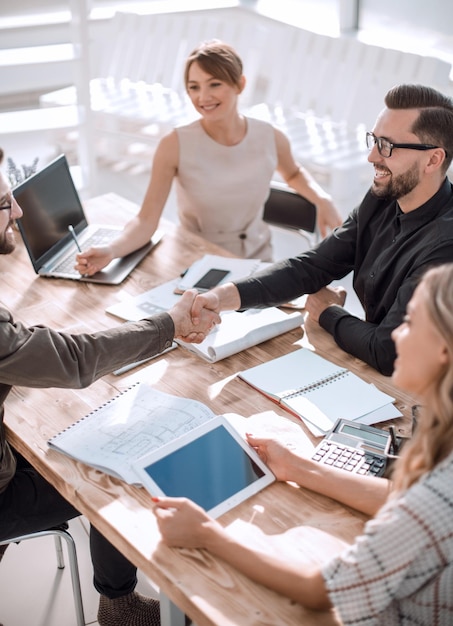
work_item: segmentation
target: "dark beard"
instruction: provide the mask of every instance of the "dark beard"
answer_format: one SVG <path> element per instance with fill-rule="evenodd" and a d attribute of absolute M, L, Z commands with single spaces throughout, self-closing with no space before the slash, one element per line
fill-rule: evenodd
<path fill-rule="evenodd" d="M 376 188 L 373 183 L 371 189 L 372 194 L 382 199 L 389 200 L 399 199 L 407 195 L 418 185 L 420 180 L 416 163 L 412 168 L 408 170 L 404 173 L 394 178 L 392 177 L 390 182 L 384 187 L 380 188 Z"/>
<path fill-rule="evenodd" d="M 13 233 L 7 231 L 8 227 L 13 227 L 13 222 L 10 222 L 5 230 L 0 237 L 0 254 L 4 255 L 9 254 L 13 252 L 15 248 L 15 238 Z"/>

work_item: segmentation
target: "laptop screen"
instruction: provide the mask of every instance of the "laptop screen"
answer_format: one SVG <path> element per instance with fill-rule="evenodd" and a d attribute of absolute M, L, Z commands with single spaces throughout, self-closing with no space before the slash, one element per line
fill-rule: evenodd
<path fill-rule="evenodd" d="M 61 155 L 38 172 L 13 189 L 13 194 L 23 212 L 23 216 L 18 221 L 18 226 L 35 270 L 36 272 L 72 239 L 68 231 L 68 226 L 72 225 L 77 233 L 87 226 L 87 222 L 80 199 L 71 176 L 68 164 L 65 156 Z"/>

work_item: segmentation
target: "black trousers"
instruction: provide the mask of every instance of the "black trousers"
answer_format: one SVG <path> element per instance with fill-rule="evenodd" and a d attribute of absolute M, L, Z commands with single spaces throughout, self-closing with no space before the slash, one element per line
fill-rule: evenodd
<path fill-rule="evenodd" d="M 65 522 L 81 514 L 69 503 L 20 455 L 16 453 L 17 467 L 16 473 L 4 492 L 0 494 L 0 541 L 24 534 L 47 529 Z M 90 550 L 94 573 L 94 586 L 99 593 L 113 599 L 127 594 L 133 591 L 137 583 L 136 568 L 91 525 L 90 530 Z"/>

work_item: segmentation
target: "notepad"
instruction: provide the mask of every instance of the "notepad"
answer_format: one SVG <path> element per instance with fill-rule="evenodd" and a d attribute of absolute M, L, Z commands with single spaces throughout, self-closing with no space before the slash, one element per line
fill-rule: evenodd
<path fill-rule="evenodd" d="M 290 412 L 301 418 L 316 436 L 325 435 L 333 426 L 337 419 L 341 418 L 371 424 L 402 415 L 393 404 L 394 398 L 378 390 L 373 384 L 367 383 L 347 369 L 342 368 L 307 349 L 301 349 L 239 373 L 239 377 Z"/>

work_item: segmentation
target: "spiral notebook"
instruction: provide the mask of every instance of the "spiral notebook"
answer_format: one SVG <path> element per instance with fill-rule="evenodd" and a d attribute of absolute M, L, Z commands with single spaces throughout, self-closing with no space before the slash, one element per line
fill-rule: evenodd
<path fill-rule="evenodd" d="M 302 348 L 295 351 L 239 373 L 240 378 L 277 403 L 303 420 L 315 436 L 321 436 L 330 431 L 337 419 L 341 418 L 371 424 L 402 415 L 393 404 L 394 398 L 378 390 L 373 384 L 367 383 L 349 370 L 342 368 L 307 349 Z"/>
<path fill-rule="evenodd" d="M 133 464 L 141 457 L 159 448 L 212 419 L 215 415 L 208 407 L 199 401 L 175 396 L 161 392 L 144 383 L 136 383 L 52 438 L 48 442 L 49 447 L 57 450 L 75 459 L 131 484 L 139 484 L 140 482 Z"/>

